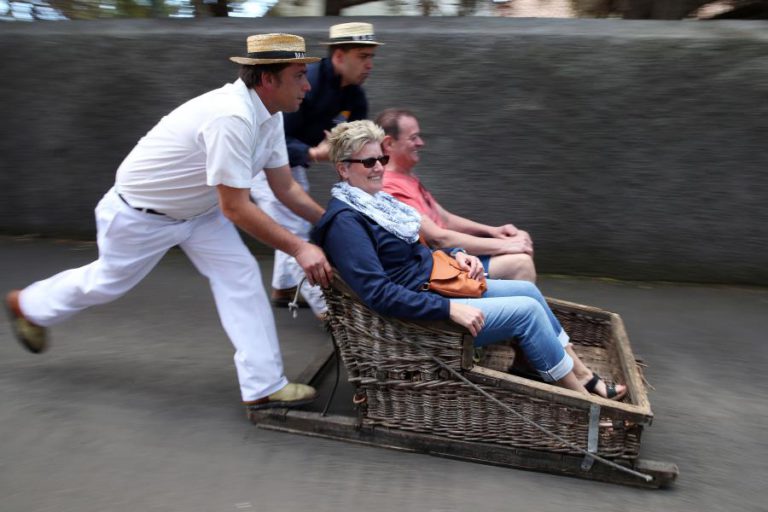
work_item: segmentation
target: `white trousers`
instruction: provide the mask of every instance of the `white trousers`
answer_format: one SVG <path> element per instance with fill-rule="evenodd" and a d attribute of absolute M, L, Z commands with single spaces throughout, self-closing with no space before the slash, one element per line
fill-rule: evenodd
<path fill-rule="evenodd" d="M 254 179 L 251 190 L 251 196 L 261 209 L 280 225 L 305 241 L 309 241 L 309 235 L 312 225 L 307 221 L 294 213 L 277 199 L 268 184 L 265 173 L 261 172 Z M 305 275 L 295 258 L 284 252 L 276 249 L 274 259 L 272 287 L 276 289 L 283 289 L 292 288 L 298 285 Z M 319 315 L 327 311 L 321 288 L 317 286 L 311 286 L 304 282 L 301 289 L 302 295 L 315 314 Z M 304 190 L 308 192 L 310 188 L 305 166 L 296 166 L 291 169 L 294 180 L 301 185 Z"/>
<path fill-rule="evenodd" d="M 164 216 L 140 212 L 126 205 L 112 188 L 102 199 L 96 208 L 98 259 L 83 267 L 65 271 L 25 288 L 20 295 L 20 307 L 29 320 L 43 326 L 54 325 L 91 306 L 107 303 L 120 297 L 140 282 L 172 247 L 179 245 L 202 275 L 209 279 L 221 322 L 236 351 L 234 357 L 243 400 L 256 400 L 283 388 L 288 382 L 283 372 L 283 364 L 272 311 L 263 287 L 258 264 L 243 242 L 233 224 L 218 210 L 190 220 L 180 221 Z"/>

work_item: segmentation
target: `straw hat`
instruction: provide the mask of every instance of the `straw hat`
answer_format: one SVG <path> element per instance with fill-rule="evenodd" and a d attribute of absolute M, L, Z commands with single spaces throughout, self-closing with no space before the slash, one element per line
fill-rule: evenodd
<path fill-rule="evenodd" d="M 295 35 L 278 33 L 254 35 L 247 37 L 247 57 L 230 57 L 231 61 L 243 65 L 257 65 L 283 63 L 293 63 L 297 64 L 318 62 L 320 58 L 307 56 L 304 38 Z"/>
<path fill-rule="evenodd" d="M 322 44 L 331 45 L 353 44 L 357 45 L 380 45 L 385 44 L 375 41 L 373 25 L 369 23 L 355 22 L 332 25 L 329 31 L 329 41 Z"/>

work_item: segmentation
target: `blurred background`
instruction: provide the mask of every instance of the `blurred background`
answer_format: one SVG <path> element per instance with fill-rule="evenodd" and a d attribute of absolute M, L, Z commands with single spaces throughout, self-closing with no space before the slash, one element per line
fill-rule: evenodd
<path fill-rule="evenodd" d="M 154 18 L 297 16 L 337 15 L 354 16 L 386 15 L 543 17 L 564 18 L 597 18 L 614 17 L 628 19 L 768 19 L 768 0 L 499 0 L 227 0 L 44 0 L 18 1 L 0 0 L 0 19 L 23 21 L 83 20 L 117 18 Z"/>
<path fill-rule="evenodd" d="M 322 55 L 329 26 L 353 18 L 373 22 L 382 41 L 372 75 L 365 84 L 372 116 L 388 107 L 407 107 L 417 114 L 426 143 L 417 173 L 446 209 L 494 226 L 511 222 L 533 234 L 539 272 L 630 279 L 768 285 L 768 151 L 768 21 L 768 0 L 380 0 L 35 0 L 31 2 L 0 0 L 0 44 L 4 50 L 0 73 L 0 234 L 93 240 L 93 207 L 114 181 L 114 172 L 135 143 L 164 115 L 183 102 L 234 79 L 238 70 L 227 59 L 243 52 L 247 35 L 268 32 L 296 33 L 306 37 L 310 54 Z M 313 196 L 324 205 L 336 174 L 328 165 L 318 165 L 309 173 Z M 255 253 L 272 254 L 267 248 L 249 239 Z"/>

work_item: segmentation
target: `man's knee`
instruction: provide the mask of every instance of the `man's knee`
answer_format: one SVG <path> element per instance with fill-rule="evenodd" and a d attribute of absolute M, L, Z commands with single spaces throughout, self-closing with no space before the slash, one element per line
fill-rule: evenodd
<path fill-rule="evenodd" d="M 489 270 L 489 277 L 493 279 L 500 279 L 523 280 L 535 283 L 537 276 L 535 266 L 533 259 L 530 255 L 524 254 L 506 254 L 492 257 L 490 261 Z"/>

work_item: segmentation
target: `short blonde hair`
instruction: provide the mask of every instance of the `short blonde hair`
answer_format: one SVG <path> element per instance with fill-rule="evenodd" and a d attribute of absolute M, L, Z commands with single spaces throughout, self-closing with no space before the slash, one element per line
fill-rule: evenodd
<path fill-rule="evenodd" d="M 377 125 L 367 119 L 339 124 L 332 130 L 328 140 L 330 146 L 329 151 L 329 158 L 331 162 L 338 163 L 350 158 L 353 154 L 358 152 L 367 144 L 372 142 L 381 143 L 385 135 L 383 130 Z"/>

